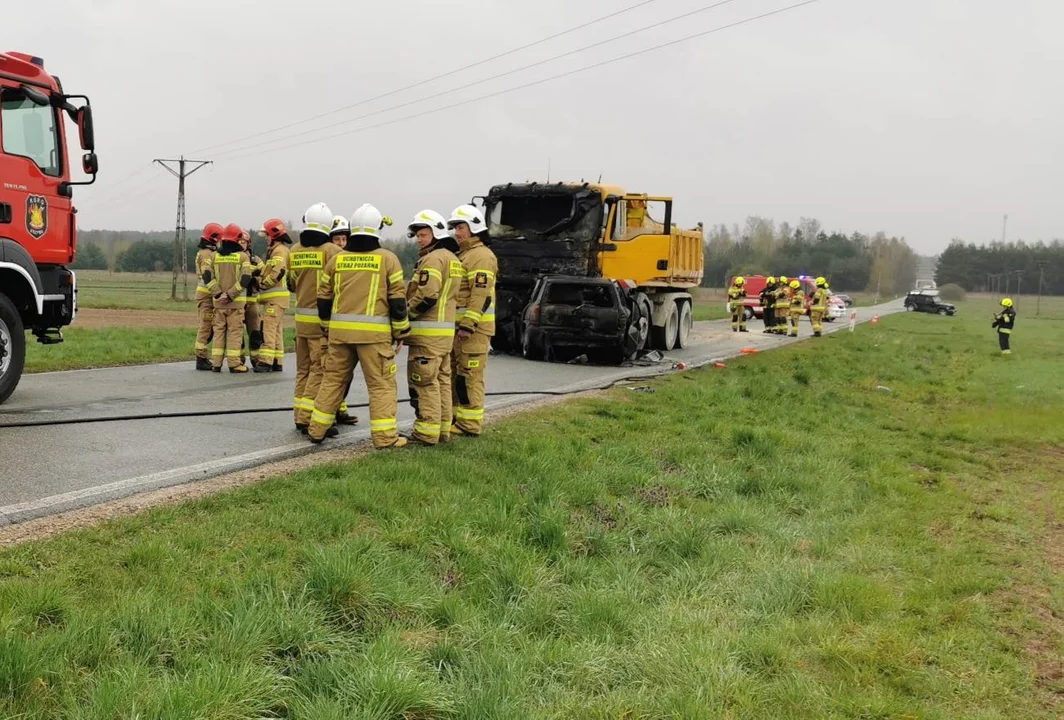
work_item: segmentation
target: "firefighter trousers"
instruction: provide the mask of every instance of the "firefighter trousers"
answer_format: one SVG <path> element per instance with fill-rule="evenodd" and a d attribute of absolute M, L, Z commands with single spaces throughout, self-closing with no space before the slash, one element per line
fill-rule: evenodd
<path fill-rule="evenodd" d="M 260 307 L 257 301 L 249 298 L 246 304 L 244 322 L 247 332 L 247 354 L 252 364 L 259 362 L 260 352 L 263 343 L 262 327 L 260 315 Z M 241 359 L 243 362 L 245 347 L 242 334 L 241 337 Z"/>
<path fill-rule="evenodd" d="M 444 440 L 443 433 L 445 424 L 449 435 L 451 406 L 450 391 L 450 351 L 442 353 L 418 346 L 409 346 L 407 369 L 407 377 L 410 402 L 416 413 L 416 419 L 413 430 L 413 437 L 422 443 L 432 445 Z M 448 394 L 445 403 L 443 398 L 444 383 Z M 446 375 L 446 383 L 441 382 Z"/>
<path fill-rule="evenodd" d="M 810 320 L 814 334 L 818 336 L 821 335 L 823 328 L 823 322 L 825 314 L 825 310 L 811 309 L 810 314 Z"/>
<path fill-rule="evenodd" d="M 221 368 L 224 356 L 230 368 L 237 367 L 243 364 L 241 347 L 243 338 L 245 308 L 243 304 L 234 304 L 231 307 L 214 308 L 213 333 L 213 341 L 211 355 L 212 367 Z"/>
<path fill-rule="evenodd" d="M 214 313 L 213 298 L 209 295 L 200 295 L 197 301 L 197 307 L 199 323 L 194 349 L 196 359 L 210 359 L 210 349 L 213 338 L 213 331 Z"/>
<path fill-rule="evenodd" d="M 789 335 L 792 337 L 797 337 L 799 333 L 799 321 L 803 314 L 802 309 L 791 309 L 789 313 L 790 325 L 790 330 Z"/>
<path fill-rule="evenodd" d="M 776 306 L 775 311 L 774 332 L 777 334 L 786 335 L 788 330 L 788 321 L 790 309 L 789 306 Z"/>
<path fill-rule="evenodd" d="M 1011 354 L 1010 343 L 1011 331 L 998 330 L 999 346 L 1002 354 Z"/>
<path fill-rule="evenodd" d="M 264 364 L 279 366 L 283 366 L 284 354 L 283 321 L 286 309 L 280 301 L 268 300 L 260 304 L 262 328 L 262 346 L 259 351 L 259 361 Z"/>
<path fill-rule="evenodd" d="M 746 331 L 746 317 L 745 306 L 740 303 L 731 303 L 731 326 L 734 332 Z"/>
<path fill-rule="evenodd" d="M 324 366 L 324 355 L 328 340 L 323 337 L 306 337 L 296 336 L 296 370 L 295 389 L 293 401 L 295 424 L 301 426 L 309 425 L 316 397 L 321 385 Z"/>
<path fill-rule="evenodd" d="M 464 341 L 456 337 L 451 356 L 453 383 L 452 403 L 454 416 L 452 430 L 465 435 L 480 435 L 484 418 L 485 388 L 485 374 L 491 337 L 480 333 L 475 333 Z"/>
<path fill-rule="evenodd" d="M 394 348 L 390 342 L 363 344 L 353 344 L 330 342 L 325 359 L 325 369 L 320 388 L 315 399 L 308 433 L 312 439 L 319 440 L 324 438 L 327 430 L 336 423 L 336 415 L 351 380 L 356 363 L 361 366 L 368 393 L 371 436 L 375 448 L 390 448 L 398 439 L 397 406 L 397 367 Z"/>

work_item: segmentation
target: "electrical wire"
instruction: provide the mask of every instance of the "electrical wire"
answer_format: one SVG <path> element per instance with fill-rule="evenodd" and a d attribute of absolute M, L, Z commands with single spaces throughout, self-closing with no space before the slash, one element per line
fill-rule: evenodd
<path fill-rule="evenodd" d="M 287 129 L 365 105 L 436 81 L 545 43 L 651 4 L 659 0 L 643 0 L 632 5 L 584 23 L 469 64 L 352 104 L 284 125 L 240 138 L 193 150 L 193 154 L 231 145 Z"/>
<path fill-rule="evenodd" d="M 653 24 L 642 27 L 513 69 L 426 96 L 319 127 L 303 131 L 282 137 L 215 153 L 216 157 L 244 151 L 294 139 L 337 127 L 347 125 L 365 119 L 404 108 L 448 95 L 506 77 L 608 44 L 712 10 L 740 0 L 719 0 L 719 1 Z"/>
<path fill-rule="evenodd" d="M 388 126 L 402 122 L 427 116 L 547 83 L 669 47 L 754 22 L 820 2 L 822 0 L 806 0 L 800 2 L 663 43 L 531 82 L 478 96 L 446 105 L 378 123 L 325 136 L 255 152 L 238 155 L 229 158 L 228 163 L 251 157 L 257 157 L 273 152 L 300 147 L 348 135 Z"/>

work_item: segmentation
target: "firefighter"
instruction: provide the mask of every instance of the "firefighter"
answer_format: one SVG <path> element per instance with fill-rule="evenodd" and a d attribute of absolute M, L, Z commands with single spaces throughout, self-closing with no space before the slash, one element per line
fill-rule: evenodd
<path fill-rule="evenodd" d="M 997 329 L 1000 349 L 1002 355 L 1011 355 L 1010 340 L 1016 317 L 1016 312 L 1011 299 L 1006 297 L 1002 299 L 1000 304 L 1002 308 L 1001 312 L 995 315 L 992 327 Z"/>
<path fill-rule="evenodd" d="M 791 288 L 789 284 L 789 279 L 785 276 L 780 276 L 775 296 L 775 334 L 786 335 L 790 306 Z"/>
<path fill-rule="evenodd" d="M 196 371 L 210 371 L 212 368 L 210 360 L 210 345 L 213 339 L 214 306 L 212 296 L 204 280 L 204 273 L 208 270 L 224 227 L 217 223 L 208 223 L 203 229 L 195 258 L 195 270 L 198 281 L 196 294 L 199 326 L 195 343 Z"/>
<path fill-rule="evenodd" d="M 347 241 L 350 235 L 349 224 L 347 219 L 340 215 L 336 215 L 333 220 L 332 227 L 330 234 L 330 240 L 335 244 L 342 249 L 346 246 Z"/>
<path fill-rule="evenodd" d="M 763 333 L 775 333 L 775 293 L 777 286 L 775 277 L 769 276 L 766 280 L 765 286 L 759 294 L 759 301 L 763 311 L 764 328 Z"/>
<path fill-rule="evenodd" d="M 746 309 L 745 305 L 746 291 L 744 287 L 746 281 L 742 276 L 738 276 L 734 279 L 732 287 L 728 288 L 729 307 L 731 314 L 731 324 L 733 332 L 747 332 L 746 325 Z"/>
<path fill-rule="evenodd" d="M 372 205 L 364 204 L 350 217 L 351 234 L 345 249 L 326 262 L 318 288 L 318 313 L 329 342 L 322 382 L 314 403 L 308 434 L 313 442 L 320 443 L 336 420 L 335 415 L 351 380 L 356 361 L 361 367 L 368 391 L 371 436 L 374 447 L 380 449 L 406 446 L 407 438 L 398 435 L 397 406 L 396 352 L 410 331 L 402 267 L 396 255 L 380 246 L 380 231 L 386 223 L 380 212 Z"/>
<path fill-rule="evenodd" d="M 238 224 L 229 224 L 223 230 L 217 250 L 203 276 L 204 281 L 213 299 L 214 314 L 213 343 L 211 355 L 212 372 L 221 372 L 223 354 L 231 373 L 245 373 L 249 370 L 243 363 L 241 345 L 242 341 L 247 290 L 251 283 L 252 266 L 248 254 L 241 249 L 240 241 L 244 233 Z"/>
<path fill-rule="evenodd" d="M 798 337 L 799 321 L 805 310 L 805 302 L 806 296 L 800 281 L 796 279 L 790 281 L 790 306 L 789 310 L 790 326 L 789 337 Z"/>
<path fill-rule="evenodd" d="M 310 423 L 314 402 L 322 380 L 324 350 L 328 342 L 318 315 L 317 289 L 324 268 L 330 259 L 342 251 L 330 241 L 329 234 L 332 227 L 333 213 L 323 202 L 309 207 L 303 216 L 304 229 L 300 233 L 298 243 L 293 246 L 288 257 L 288 283 L 296 298 L 295 322 L 296 328 L 296 373 L 293 403 L 295 427 L 305 433 Z M 329 434 L 334 437 L 339 431 L 333 427 Z"/>
<path fill-rule="evenodd" d="M 407 289 L 407 305 L 411 321 L 411 330 L 408 345 L 407 377 L 410 401 L 417 415 L 412 437 L 415 442 L 431 446 L 449 440 L 452 415 L 452 390 L 450 357 L 454 342 L 456 300 L 464 275 L 463 264 L 457 259 L 458 244 L 449 234 L 443 216 L 427 208 L 416 215 L 408 226 L 408 235 L 418 243 L 419 260 Z"/>
<path fill-rule="evenodd" d="M 465 274 L 457 300 L 456 319 L 458 325 L 451 358 L 453 378 L 452 400 L 454 409 L 454 418 L 451 429 L 451 435 L 479 436 L 484 418 L 485 386 L 485 373 L 491 340 L 495 332 L 495 286 L 498 267 L 496 256 L 487 246 L 490 241 L 483 215 L 474 205 L 463 205 L 454 210 L 447 224 L 459 246 L 458 258 L 462 262 Z"/>
<path fill-rule="evenodd" d="M 251 236 L 247 231 L 242 231 L 240 242 L 241 249 L 248 254 L 252 269 L 252 281 L 247 291 L 247 300 L 245 307 L 244 323 L 247 335 L 246 344 L 242 334 L 241 349 L 241 364 L 244 364 L 246 350 L 250 367 L 254 368 L 258 362 L 263 340 L 261 317 L 259 305 L 259 279 L 265 267 L 263 261 L 252 253 Z"/>
<path fill-rule="evenodd" d="M 814 292 L 812 305 L 810 309 L 810 318 L 814 336 L 818 337 L 822 336 L 823 322 L 827 309 L 828 299 L 830 294 L 827 287 L 827 282 L 825 278 L 821 277 L 817 277 L 815 281 L 816 289 Z"/>
<path fill-rule="evenodd" d="M 270 218 L 261 227 L 258 234 L 267 238 L 267 257 L 257 281 L 260 290 L 258 298 L 262 327 L 262 346 L 259 352 L 259 360 L 254 366 L 254 372 L 282 372 L 284 359 L 284 316 L 290 302 L 290 295 L 285 278 L 287 272 L 289 249 L 292 241 L 284 222 L 277 218 Z"/>

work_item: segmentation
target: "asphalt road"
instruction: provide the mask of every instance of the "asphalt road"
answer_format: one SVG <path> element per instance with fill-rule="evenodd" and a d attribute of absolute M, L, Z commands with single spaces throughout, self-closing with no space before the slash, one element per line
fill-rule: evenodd
<path fill-rule="evenodd" d="M 291 411 L 283 412 L 109 422 L 16 428 L 0 427 L 0 525 L 14 523 L 166 486 L 198 480 L 318 450 L 294 429 Z M 287 373 L 241 376 L 195 372 L 192 362 L 26 375 L 12 398 L 0 408 L 0 426 L 15 423 L 251 408 L 291 407 L 294 357 L 286 358 Z M 489 393 L 567 392 L 593 388 L 615 381 L 670 372 L 679 360 L 691 367 L 736 356 L 743 346 L 767 350 L 794 341 L 760 333 L 761 323 L 754 321 L 750 334 L 733 334 L 725 321 L 696 323 L 689 347 L 669 353 L 660 364 L 611 367 L 533 362 L 510 356 L 492 356 L 487 369 Z M 361 425 L 342 429 L 341 436 L 320 447 L 334 448 L 368 439 L 368 413 L 360 408 Z M 496 395 L 488 398 L 487 423 L 491 422 L 491 410 L 540 399 L 543 395 Z M 899 301 L 858 310 L 858 322 L 903 310 Z M 347 402 L 354 404 L 367 402 L 365 390 L 358 373 Z M 400 403 L 400 427 L 408 430 L 414 418 L 408 403 Z M 848 322 L 844 319 L 825 326 L 827 332 L 846 331 Z M 801 339 L 809 337 L 809 325 L 803 321 Z"/>

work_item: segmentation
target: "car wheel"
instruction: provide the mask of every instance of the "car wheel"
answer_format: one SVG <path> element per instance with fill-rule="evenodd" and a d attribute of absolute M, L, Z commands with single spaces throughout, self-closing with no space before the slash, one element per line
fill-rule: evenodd
<path fill-rule="evenodd" d="M 941 316 L 945 316 L 949 314 L 947 310 L 943 308 L 938 310 L 938 314 Z"/>
<path fill-rule="evenodd" d="M 911 312 L 915 311 L 915 306 L 914 306 L 910 304 L 905 304 L 905 309 L 907 312 Z"/>

